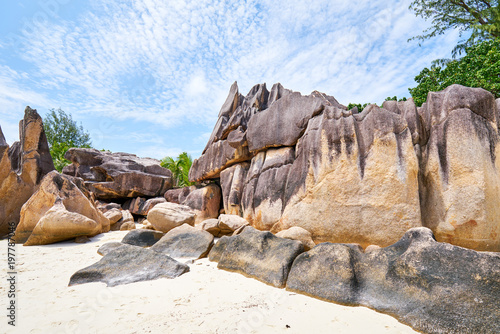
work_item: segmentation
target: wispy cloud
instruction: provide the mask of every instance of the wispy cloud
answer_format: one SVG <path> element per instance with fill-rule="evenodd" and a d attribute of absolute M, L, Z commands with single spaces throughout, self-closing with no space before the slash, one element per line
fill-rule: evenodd
<path fill-rule="evenodd" d="M 394 1 L 389 8 L 384 0 L 365 1 L 321 0 L 310 2 L 294 0 L 283 2 L 267 0 L 230 1 L 218 0 L 182 1 L 138 0 L 130 3 L 114 0 L 104 2 L 93 0 L 91 10 L 82 13 L 76 21 L 52 21 L 40 26 L 22 40 L 20 52 L 23 61 L 32 67 L 29 76 L 12 65 L 0 66 L 0 115 L 6 115 L 8 109 L 35 102 L 48 108 L 62 105 L 83 117 L 115 119 L 120 122 L 145 122 L 163 130 L 147 133 L 152 136 L 164 135 L 166 139 L 152 144 L 151 154 L 157 157 L 165 153 L 171 155 L 186 150 L 199 153 L 205 145 L 199 139 L 200 133 L 191 135 L 191 142 L 176 142 L 175 134 L 165 134 L 164 130 L 174 133 L 180 127 L 202 128 L 201 134 L 210 132 L 231 83 L 237 79 L 243 94 L 254 84 L 281 82 L 285 87 L 306 93 L 316 89 L 335 96 L 341 102 L 379 102 L 388 96 L 406 94 L 414 76 L 433 59 L 447 56 L 459 36 L 452 34 L 444 38 L 439 38 L 421 48 L 406 40 L 426 28 L 424 23 L 407 10 L 410 0 Z M 118 136 L 118 131 L 96 130 L 107 136 Z M 128 140 L 145 140 L 143 136 L 127 136 Z M 127 133 L 138 132 L 130 128 Z"/>

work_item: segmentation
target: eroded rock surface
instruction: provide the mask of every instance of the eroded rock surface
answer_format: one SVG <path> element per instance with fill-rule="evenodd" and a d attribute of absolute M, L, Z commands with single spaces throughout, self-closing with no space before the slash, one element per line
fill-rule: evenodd
<path fill-rule="evenodd" d="M 237 86 L 233 86 L 204 154 L 194 163 L 189 176 L 194 180 L 207 180 L 219 176 L 225 212 L 242 216 L 258 229 L 276 232 L 298 226 L 311 232 L 314 241 L 348 241 L 367 245 L 371 243 L 387 245 L 397 241 L 410 227 L 421 226 L 420 206 L 418 188 L 418 159 L 413 147 L 412 135 L 404 115 L 373 106 L 367 107 L 363 113 L 354 115 L 332 97 L 316 92 L 306 96 L 286 90 L 278 84 L 267 94 L 263 94 L 265 86 L 257 85 L 244 99 L 237 92 Z M 230 160 L 219 164 L 209 150 L 225 140 L 230 141 L 233 149 L 242 151 L 248 149 L 249 155 L 241 161 Z M 416 116 L 417 110 L 413 104 L 413 109 L 409 108 Z M 242 120 L 232 124 L 229 119 Z M 255 106 L 247 101 L 259 101 Z"/>
<path fill-rule="evenodd" d="M 360 114 L 349 111 L 332 97 L 316 92 L 306 96 L 285 89 L 277 83 L 269 93 L 264 85 L 256 85 L 244 98 L 238 91 L 235 83 L 220 112 L 218 121 L 201 157 L 194 162 L 189 179 L 199 181 L 220 179 L 224 212 L 241 216 L 257 228 L 275 233 L 294 227 L 300 227 L 311 232 L 314 242 L 342 242 L 357 243 L 365 247 L 371 244 L 387 246 L 399 240 L 409 228 L 424 226 L 432 228 L 438 240 L 479 250 L 500 251 L 500 193 L 498 155 L 498 103 L 490 93 L 483 90 L 454 85 L 441 92 L 430 93 L 427 104 L 417 109 L 412 99 L 402 102 L 386 101 L 381 108 L 375 105 L 368 106 Z"/>
<path fill-rule="evenodd" d="M 25 110 L 25 114 L 24 119 L 20 121 L 19 125 L 20 135 L 20 140 L 9 147 L 0 128 L 0 237 L 8 234 L 9 223 L 13 223 L 15 228 L 19 222 L 21 209 L 24 204 L 35 192 L 44 176 L 51 171 L 55 169 L 52 160 L 43 126 L 43 122 L 36 110 L 32 109 L 28 106 Z"/>
<path fill-rule="evenodd" d="M 307 251 L 316 246 L 313 240 L 310 232 L 300 227 L 296 226 L 295 226 L 285 230 L 281 231 L 276 234 L 276 236 L 283 238 L 300 241 L 304 246 L 305 250 Z"/>
<path fill-rule="evenodd" d="M 205 220 L 218 217 L 222 200 L 221 187 L 214 183 L 209 184 L 204 186 L 192 186 L 181 188 L 168 190 L 165 194 L 165 197 L 168 202 L 180 204 L 188 206 L 196 212 L 195 224 L 199 224 Z"/>
<path fill-rule="evenodd" d="M 499 203 L 500 193 L 500 152 L 498 126 L 498 111 L 493 95 L 482 89 L 453 85 L 443 91 L 429 94 L 427 103 L 419 111 L 428 118 L 426 124 L 429 135 L 427 143 L 422 151 L 420 192 L 422 200 L 423 224 L 433 230 L 438 241 L 444 241 L 457 245 L 480 250 L 500 251 L 500 207 Z"/>
<path fill-rule="evenodd" d="M 104 152 L 93 149 L 81 148 L 71 148 L 65 153 L 65 158 L 73 163 L 63 169 L 63 173 L 68 175 L 80 177 L 84 179 L 88 188 L 95 193 L 97 198 L 106 200 L 139 197 L 156 197 L 163 196 L 167 190 L 172 187 L 172 174 L 169 170 L 160 166 L 160 161 L 148 158 L 140 158 L 135 155 L 126 153 L 116 153 Z"/>

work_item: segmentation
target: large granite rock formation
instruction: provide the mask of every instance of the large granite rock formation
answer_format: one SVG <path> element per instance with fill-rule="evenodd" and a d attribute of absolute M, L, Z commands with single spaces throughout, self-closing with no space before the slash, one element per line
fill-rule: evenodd
<path fill-rule="evenodd" d="M 104 152 L 93 149 L 81 148 L 71 148 L 65 153 L 65 158 L 73 163 L 63 169 L 63 173 L 69 175 L 83 178 L 86 182 L 87 187 L 95 194 L 96 198 L 108 200 L 138 197 L 156 197 L 163 196 L 166 191 L 172 187 L 172 174 L 169 170 L 160 166 L 160 161 L 148 158 L 140 158 L 133 154 Z"/>
<path fill-rule="evenodd" d="M 85 187 L 81 179 L 75 178 L 60 174 L 56 171 L 52 171 L 44 177 L 37 191 L 22 207 L 20 221 L 15 233 L 15 239 L 17 243 L 24 243 L 24 245 L 32 245 L 47 244 L 83 236 L 93 236 L 102 232 L 110 231 L 110 222 L 96 206 Z"/>
<path fill-rule="evenodd" d="M 436 241 L 430 229 L 421 227 L 412 229 L 405 234 L 402 239 L 393 245 L 366 253 L 354 245 L 323 243 L 318 245 L 311 250 L 298 256 L 294 261 L 288 276 L 287 289 L 330 301 L 350 305 L 363 305 L 394 316 L 402 322 L 408 324 L 417 330 L 427 333 L 500 333 L 500 255 L 496 253 L 479 252 Z"/>
<path fill-rule="evenodd" d="M 189 175 L 192 181 L 220 180 L 225 213 L 240 215 L 258 229 L 277 232 L 297 226 L 309 231 L 316 243 L 324 241 L 358 243 L 364 247 L 373 244 L 387 246 L 397 241 L 410 227 L 429 226 L 440 240 L 480 250 L 500 250 L 500 206 L 496 205 L 500 197 L 499 176 L 497 165 L 498 109 L 493 96 L 486 91 L 454 85 L 442 92 L 430 94 L 426 105 L 418 109 L 412 100 L 403 102 L 389 101 L 382 106 L 370 105 L 358 114 L 347 110 L 332 97 L 316 92 L 306 96 L 285 89 L 278 83 L 269 92 L 264 84 L 255 86 L 245 98 L 240 93 L 235 83 L 220 112 L 218 121 L 201 157 L 194 161 Z"/>
<path fill-rule="evenodd" d="M 25 114 L 24 119 L 20 121 L 19 127 L 20 131 L 20 141 L 16 142 L 10 147 L 6 142 L 0 127 L 0 237 L 8 234 L 8 229 L 9 223 L 14 223 L 16 226 L 19 222 L 21 208 L 37 189 L 43 177 L 49 172 L 55 169 L 52 160 L 43 126 L 42 120 L 36 111 L 28 106 L 25 110 Z"/>
<path fill-rule="evenodd" d="M 233 97 L 239 101 L 224 105 L 215 129 L 204 153 L 193 165 L 189 178 L 199 181 L 219 177 L 222 186 L 224 209 L 228 213 L 241 215 L 259 229 L 277 232 L 298 225 L 311 233 L 315 241 L 347 241 L 368 244 L 373 243 L 387 245 L 396 241 L 411 227 L 420 226 L 420 209 L 418 187 L 418 163 L 409 129 L 404 117 L 396 113 L 373 106 L 368 107 L 363 113 L 354 115 L 332 97 L 314 91 L 309 97 L 287 90 L 277 83 L 269 93 L 262 84 L 257 86 L 244 98 L 232 92 L 238 88 L 233 84 L 228 101 Z M 223 141 L 229 141 L 236 151 L 248 150 L 246 157 L 242 162 L 230 159 L 223 164 L 213 166 L 218 159 L 212 155 L 210 148 L 219 145 Z M 233 140 L 235 136 L 242 140 Z"/>

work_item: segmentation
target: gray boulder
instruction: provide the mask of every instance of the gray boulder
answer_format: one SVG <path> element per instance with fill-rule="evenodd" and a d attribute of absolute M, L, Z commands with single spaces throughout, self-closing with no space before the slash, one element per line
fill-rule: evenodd
<path fill-rule="evenodd" d="M 231 237 L 226 236 L 222 236 L 213 246 L 209 253 L 209 261 L 214 262 L 219 262 L 222 256 L 222 255 L 226 249 L 227 245 L 233 240 Z"/>
<path fill-rule="evenodd" d="M 71 276 L 69 286 L 80 284 L 95 282 L 104 282 L 109 287 L 136 282 L 152 280 L 160 278 L 175 278 L 189 271 L 189 267 L 177 261 L 166 255 L 145 248 L 124 244 L 106 252 L 102 259 L 96 263 L 90 266 L 80 270 Z"/>
<path fill-rule="evenodd" d="M 268 232 L 264 232 L 258 231 L 251 227 L 247 227 L 238 235 L 226 239 L 227 244 L 222 254 L 218 263 L 218 268 L 226 270 L 238 272 L 257 279 L 270 285 L 281 288 L 285 286 L 288 273 L 293 261 L 298 255 L 304 251 L 303 245 L 298 241 L 279 238 Z M 217 257 L 214 252 L 212 259 Z"/>
<path fill-rule="evenodd" d="M 427 333 L 500 333 L 500 254 L 496 253 L 479 252 L 436 241 L 430 229 L 421 227 L 409 230 L 399 242 L 385 248 L 375 249 L 365 254 L 355 246 L 338 244 L 321 244 L 296 258 L 288 276 L 287 289 L 335 302 L 353 305 L 363 305 L 394 316 L 400 321 L 411 326 L 415 329 Z"/>
<path fill-rule="evenodd" d="M 104 244 L 98 248 L 97 253 L 102 256 L 103 256 L 112 251 L 120 247 L 124 246 L 124 243 L 120 242 L 109 242 Z"/>
<path fill-rule="evenodd" d="M 163 232 L 147 229 L 137 229 L 131 231 L 125 235 L 121 242 L 125 244 L 128 244 L 136 246 L 144 247 L 148 247 L 152 246 L 160 240 L 164 236 Z"/>
<path fill-rule="evenodd" d="M 208 254 L 213 244 L 214 237 L 210 233 L 195 228 L 187 224 L 182 225 L 182 226 L 172 229 L 161 238 L 151 249 L 157 252 L 168 255 L 175 258 L 194 258 L 196 259 L 204 257 Z"/>

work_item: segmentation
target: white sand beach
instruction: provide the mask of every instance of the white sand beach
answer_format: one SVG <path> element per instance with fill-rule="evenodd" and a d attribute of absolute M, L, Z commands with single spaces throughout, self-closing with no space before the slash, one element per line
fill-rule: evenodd
<path fill-rule="evenodd" d="M 128 231 L 116 231 L 97 236 L 85 244 L 77 244 L 72 241 L 43 246 L 29 246 L 16 245 L 17 280 L 16 327 L 9 326 L 6 307 L 8 303 L 7 290 L 7 240 L 0 240 L 2 274 L 0 293 L 2 303 L 1 332 L 38 334 L 47 333 L 265 333 L 417 333 L 390 316 L 362 307 L 348 307 L 326 302 L 273 287 L 242 275 L 217 269 L 217 264 L 202 258 L 189 266 L 191 271 L 173 280 L 165 279 L 136 283 L 109 288 L 103 283 L 92 283 L 68 287 L 69 278 L 75 272 L 101 259 L 96 250 L 106 242 L 121 240 Z"/>

